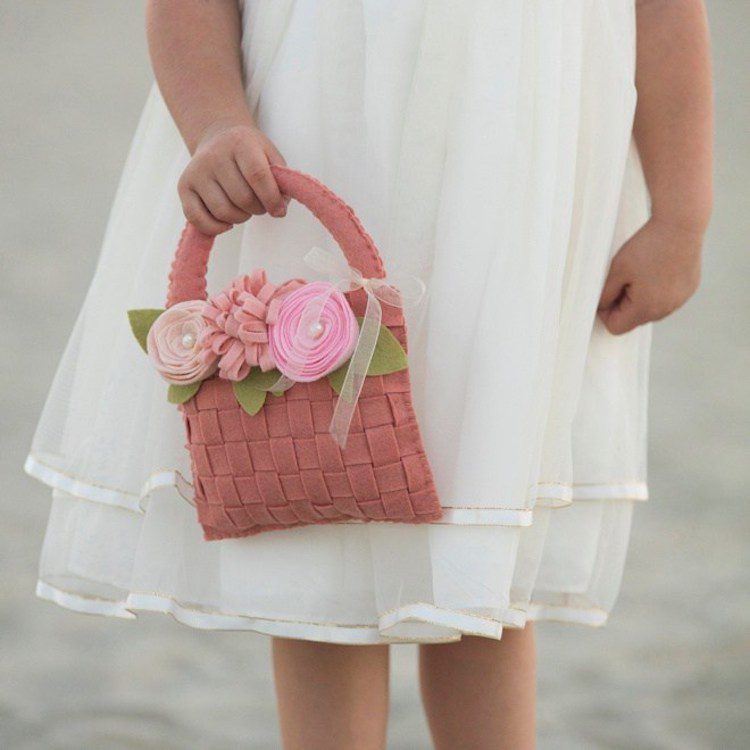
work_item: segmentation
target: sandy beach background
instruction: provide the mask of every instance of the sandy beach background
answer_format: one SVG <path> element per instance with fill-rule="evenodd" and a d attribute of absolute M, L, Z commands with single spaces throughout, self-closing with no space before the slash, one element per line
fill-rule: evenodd
<path fill-rule="evenodd" d="M 36 567 L 49 505 L 49 491 L 21 474 L 21 466 L 54 369 L 90 279 L 117 181 L 150 81 L 143 34 L 142 4 L 126 0 L 2 0 L 0 7 L 0 313 L 0 474 L 3 480 L 0 509 L 0 746 L 9 750 L 278 748 L 267 639 L 248 633 L 200 633 L 158 615 L 127 622 L 72 614 L 33 597 Z M 750 166 L 750 5 L 744 0 L 709 0 L 716 54 L 718 122 L 717 207 L 707 246 L 705 280 L 701 293 L 686 309 L 657 328 L 654 347 L 651 428 L 651 502 L 638 507 L 622 594 L 609 626 L 599 630 L 549 624 L 540 626 L 540 746 L 541 750 L 747 748 L 750 742 L 750 376 L 750 274 L 748 189 Z M 393 648 L 392 709 L 389 749 L 427 750 L 429 743 L 417 696 L 414 647 Z"/>

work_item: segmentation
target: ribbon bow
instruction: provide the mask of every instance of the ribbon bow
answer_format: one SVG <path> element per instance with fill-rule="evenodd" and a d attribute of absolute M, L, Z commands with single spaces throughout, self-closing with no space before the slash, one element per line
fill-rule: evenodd
<path fill-rule="evenodd" d="M 415 276 L 401 274 L 399 290 L 383 279 L 364 277 L 359 270 L 345 263 L 339 254 L 315 246 L 305 256 L 304 260 L 313 269 L 328 276 L 329 280 L 343 292 L 351 292 L 361 288 L 366 293 L 367 301 L 357 343 L 351 358 L 332 417 L 329 432 L 341 448 L 345 447 L 356 404 L 360 395 L 379 337 L 382 318 L 382 303 L 401 308 L 407 305 L 418 305 L 427 290 L 423 281 Z"/>

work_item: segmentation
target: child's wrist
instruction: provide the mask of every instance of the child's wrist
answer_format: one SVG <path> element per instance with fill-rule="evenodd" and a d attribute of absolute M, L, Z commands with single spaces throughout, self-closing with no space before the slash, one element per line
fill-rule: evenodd
<path fill-rule="evenodd" d="M 665 204 L 657 201 L 652 202 L 651 221 L 676 229 L 683 232 L 702 236 L 707 230 L 711 214 L 711 202 L 709 198 L 692 207 L 686 204 L 676 205 Z"/>
<path fill-rule="evenodd" d="M 256 124 L 248 109 L 241 110 L 225 113 L 220 116 L 214 117 L 195 130 L 191 136 L 187 144 L 191 154 L 195 152 L 200 145 L 220 133 L 235 127 L 248 127 L 255 128 Z"/>

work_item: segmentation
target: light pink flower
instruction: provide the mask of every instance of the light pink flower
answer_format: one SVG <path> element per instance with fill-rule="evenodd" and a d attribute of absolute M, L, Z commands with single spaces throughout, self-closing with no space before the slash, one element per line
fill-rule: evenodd
<path fill-rule="evenodd" d="M 163 378 L 170 383 L 178 385 L 186 385 L 203 380 L 211 376 L 217 370 L 217 356 L 210 352 L 206 352 L 200 344 L 200 340 L 208 324 L 201 314 L 205 302 L 198 300 L 192 300 L 178 303 L 169 308 L 158 317 L 150 328 L 147 338 L 147 349 L 149 357 Z"/>
<path fill-rule="evenodd" d="M 292 280 L 278 287 L 268 282 L 265 271 L 257 268 L 249 275 L 237 277 L 224 291 L 212 297 L 204 304 L 202 313 L 209 326 L 201 339 L 201 346 L 219 357 L 219 377 L 234 381 L 244 380 L 252 367 L 259 366 L 264 372 L 273 369 L 275 364 L 270 352 L 268 342 L 268 325 L 275 321 L 283 297 L 304 284 L 303 280 Z"/>
<path fill-rule="evenodd" d="M 313 382 L 335 370 L 350 358 L 356 346 L 359 330 L 356 318 L 345 296 L 337 287 L 327 282 L 312 282 L 304 285 L 286 296 L 282 302 L 275 323 L 269 327 L 270 350 L 277 367 L 282 374 L 297 382 Z"/>

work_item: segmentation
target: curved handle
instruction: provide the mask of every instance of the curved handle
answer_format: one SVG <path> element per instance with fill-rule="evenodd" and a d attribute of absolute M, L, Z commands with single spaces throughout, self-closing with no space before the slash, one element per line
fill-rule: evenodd
<path fill-rule="evenodd" d="M 349 264 L 358 270 L 367 278 L 384 278 L 385 273 L 381 257 L 373 241 L 352 209 L 334 193 L 313 177 L 285 167 L 272 165 L 271 169 L 281 192 L 305 205 L 326 228 L 340 246 Z M 188 222 L 181 236 L 171 268 L 167 301 L 167 308 L 181 301 L 207 298 L 206 275 L 208 259 L 215 239 L 201 233 Z"/>

